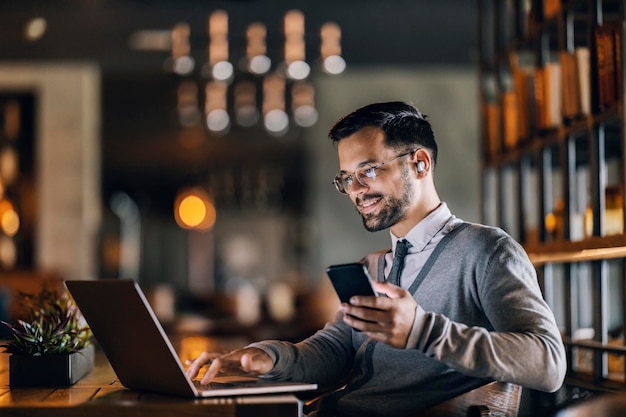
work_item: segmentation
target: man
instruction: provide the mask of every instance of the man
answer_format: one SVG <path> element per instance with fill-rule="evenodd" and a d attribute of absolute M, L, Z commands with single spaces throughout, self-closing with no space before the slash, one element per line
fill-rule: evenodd
<path fill-rule="evenodd" d="M 212 362 L 202 381 L 207 383 L 221 368 L 235 365 L 271 378 L 316 382 L 322 387 L 330 387 L 345 380 L 348 385 L 322 398 L 317 416 L 398 416 L 409 415 L 493 380 L 510 382 L 534 389 L 552 392 L 561 386 L 565 373 L 565 352 L 553 314 L 542 298 L 535 271 L 522 247 L 500 229 L 466 222 L 456 218 L 439 198 L 434 182 L 437 147 L 430 124 L 414 106 L 400 102 L 374 104 L 361 108 L 339 120 L 328 135 L 337 145 L 340 167 L 334 182 L 337 190 L 351 199 L 369 231 L 390 230 L 392 250 L 369 255 L 363 260 L 375 281 L 374 286 L 380 297 L 353 297 L 348 304 L 342 304 L 335 320 L 309 338 L 297 344 L 275 341 L 260 342 L 220 357 L 205 352 L 190 365 L 189 374 L 195 377 L 203 364 Z M 394 256 L 409 247 L 404 261 L 394 261 Z M 397 284 L 390 283 L 397 271 L 401 271 Z"/>

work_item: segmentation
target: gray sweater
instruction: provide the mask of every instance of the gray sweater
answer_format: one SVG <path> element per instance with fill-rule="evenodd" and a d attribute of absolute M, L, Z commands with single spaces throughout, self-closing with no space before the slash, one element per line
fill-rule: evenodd
<path fill-rule="evenodd" d="M 556 391 L 562 384 L 566 369 L 564 347 L 552 312 L 542 297 L 535 270 L 522 247 L 502 230 L 477 224 L 461 223 L 443 238 L 427 261 L 416 279 L 420 283 L 413 295 L 418 305 L 415 319 L 421 330 L 415 346 L 399 349 L 368 339 L 342 322 L 342 313 L 312 336 L 296 344 L 278 341 L 259 342 L 251 345 L 262 349 L 274 359 L 274 368 L 267 377 L 281 379 L 315 382 L 322 387 L 330 387 L 347 379 L 347 387 L 322 399 L 318 416 L 401 416 L 410 415 L 493 380 L 509 382 L 544 391 Z M 375 280 L 383 281 L 381 252 L 369 256 L 364 260 Z"/>

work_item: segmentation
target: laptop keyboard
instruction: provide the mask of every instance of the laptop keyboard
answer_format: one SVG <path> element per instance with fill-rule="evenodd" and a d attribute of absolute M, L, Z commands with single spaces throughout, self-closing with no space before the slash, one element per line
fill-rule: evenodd
<path fill-rule="evenodd" d="M 210 382 L 207 384 L 201 384 L 200 379 L 194 379 L 193 382 L 196 388 L 203 390 L 211 389 L 215 389 L 234 388 L 254 385 L 258 385 L 258 381 L 246 381 L 224 382 Z"/>

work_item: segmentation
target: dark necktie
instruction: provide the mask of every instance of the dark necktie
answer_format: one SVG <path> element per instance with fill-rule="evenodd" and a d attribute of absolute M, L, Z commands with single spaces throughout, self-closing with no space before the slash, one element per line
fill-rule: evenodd
<path fill-rule="evenodd" d="M 404 239 L 397 242 L 394 256 L 391 270 L 387 279 L 387 281 L 395 285 L 400 286 L 400 278 L 404 265 L 405 257 L 409 249 L 412 245 L 406 240 Z"/>

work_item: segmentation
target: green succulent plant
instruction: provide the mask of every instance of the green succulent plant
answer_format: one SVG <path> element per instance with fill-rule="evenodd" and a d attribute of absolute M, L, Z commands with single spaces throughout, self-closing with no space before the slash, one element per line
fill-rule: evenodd
<path fill-rule="evenodd" d="M 5 353 L 36 356 L 67 354 L 77 352 L 91 343 L 92 334 L 82 315 L 67 291 L 60 291 L 49 288 L 45 283 L 40 293 L 35 295 L 19 292 L 24 318 L 18 319 L 16 324 L 0 321 L 10 332 L 11 338 L 4 348 Z"/>

